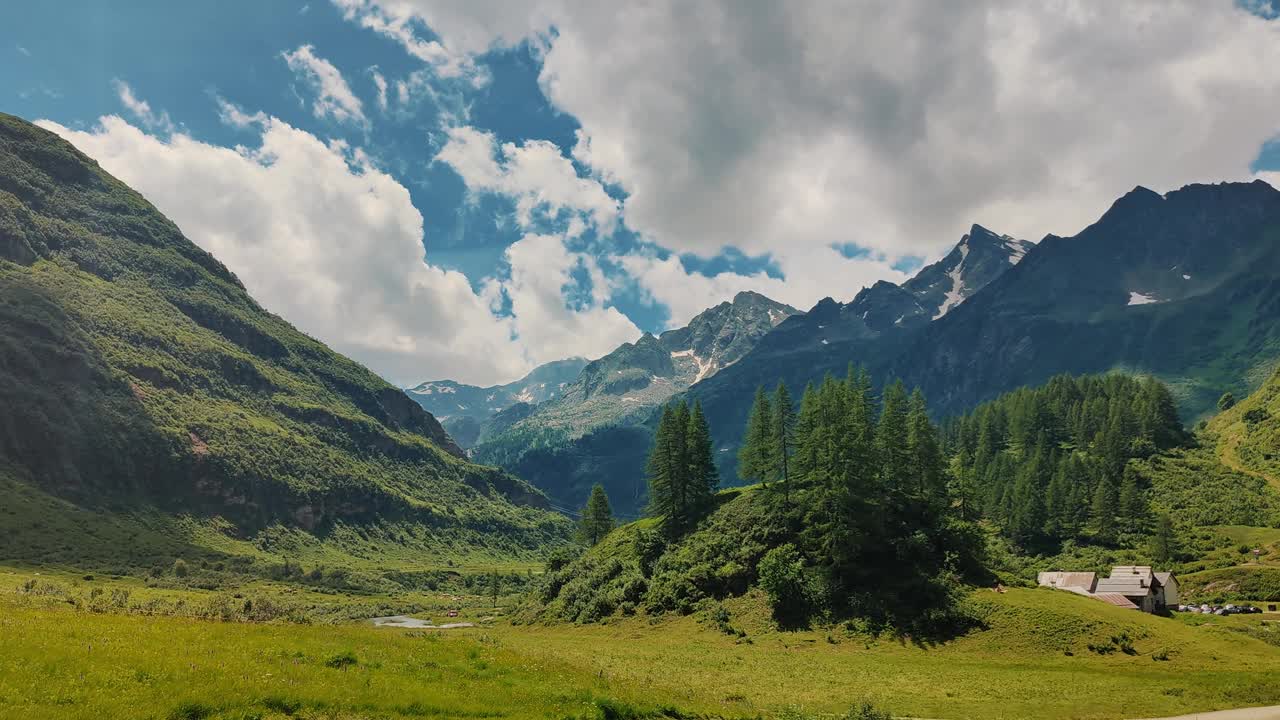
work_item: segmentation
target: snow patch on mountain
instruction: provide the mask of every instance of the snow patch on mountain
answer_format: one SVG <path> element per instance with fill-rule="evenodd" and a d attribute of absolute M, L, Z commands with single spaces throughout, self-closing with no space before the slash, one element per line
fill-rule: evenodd
<path fill-rule="evenodd" d="M 1129 306 L 1150 304 L 1160 302 L 1158 299 L 1151 295 L 1131 291 L 1130 294 L 1128 304 Z"/>
<path fill-rule="evenodd" d="M 951 286 L 937 312 L 932 319 L 936 320 L 944 316 L 947 312 L 965 299 L 963 292 L 963 280 L 962 275 L 964 263 L 967 258 L 970 249 L 968 243 L 962 243 L 959 247 L 961 254 L 960 261 L 946 274 L 951 281 Z"/>

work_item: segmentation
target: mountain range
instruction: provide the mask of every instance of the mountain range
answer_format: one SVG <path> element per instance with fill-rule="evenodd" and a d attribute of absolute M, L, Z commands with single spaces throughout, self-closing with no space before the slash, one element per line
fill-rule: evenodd
<path fill-rule="evenodd" d="M 477 443 L 484 431 L 484 423 L 495 415 L 516 405 L 535 405 L 558 397 L 568 383 L 574 380 L 588 362 L 585 358 L 574 357 L 540 365 L 522 378 L 507 384 L 481 387 L 445 380 L 427 381 L 405 390 L 410 397 L 439 420 L 454 440 L 465 449 Z"/>
<path fill-rule="evenodd" d="M 795 395 L 827 373 L 843 374 L 851 364 L 866 367 L 878 382 L 895 377 L 924 390 L 937 418 L 959 413 L 1006 390 L 1041 383 L 1057 373 L 1096 373 L 1118 370 L 1154 375 L 1170 385 L 1183 417 L 1192 422 L 1206 416 L 1224 390 L 1246 395 L 1270 374 L 1280 353 L 1280 193 L 1264 182 L 1189 185 L 1163 195 L 1140 187 L 1122 197 L 1093 224 L 1073 237 L 1048 236 L 1034 244 L 975 226 L 943 257 L 900 285 L 882 281 L 861 290 L 847 304 L 826 298 L 805 313 L 792 313 L 753 341 L 734 361 L 694 380 L 682 394 L 702 403 L 712 426 L 723 481 L 736 483 L 736 452 L 754 387 L 786 383 Z M 662 375 L 644 369 L 661 361 L 662 350 L 651 337 L 618 350 L 617 388 L 601 414 L 593 411 L 590 388 L 613 387 L 598 372 L 569 385 L 561 399 L 529 412 L 477 450 L 481 459 L 512 469 L 566 505 L 580 501 L 593 474 L 622 496 L 622 507 L 633 511 L 644 502 L 643 461 L 655 412 L 640 409 L 673 395 L 630 388 L 626 383 Z M 616 406 L 627 396 L 649 400 L 626 413 Z"/>

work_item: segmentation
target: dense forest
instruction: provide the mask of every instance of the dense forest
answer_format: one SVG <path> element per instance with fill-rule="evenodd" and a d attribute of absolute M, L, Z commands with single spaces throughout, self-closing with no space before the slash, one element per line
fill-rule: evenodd
<path fill-rule="evenodd" d="M 1148 508 L 1145 479 L 1128 461 L 1146 458 L 1185 444 L 1188 440 L 1167 387 L 1155 380 L 1116 374 L 1086 377 L 1057 376 L 1042 387 L 1013 391 L 945 424 L 944 445 L 950 457 L 952 493 L 962 514 L 969 519 L 984 518 L 998 525 L 1007 538 L 1026 551 L 1046 551 L 1067 540 L 1113 544 L 1125 533 L 1145 532 L 1156 521 Z"/>

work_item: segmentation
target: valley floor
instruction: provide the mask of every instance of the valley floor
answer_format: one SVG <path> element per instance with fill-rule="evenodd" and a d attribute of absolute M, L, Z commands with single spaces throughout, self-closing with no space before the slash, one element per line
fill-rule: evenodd
<path fill-rule="evenodd" d="M 794 708 L 815 716 L 831 716 L 866 698 L 898 715 L 934 718 L 1133 718 L 1280 703 L 1280 626 L 1277 616 L 1173 619 L 1142 615 L 1058 591 L 1015 589 L 1004 595 L 978 590 L 973 599 L 985 609 L 987 629 L 933 647 L 840 631 L 775 632 L 756 597 L 727 602 L 732 626 L 746 636 L 721 632 L 708 618 L 628 619 L 605 625 L 530 627 L 483 621 L 484 608 L 463 609 L 463 619 L 480 621 L 478 628 L 443 631 L 376 628 L 364 622 L 327 625 L 241 623 L 90 612 L 55 598 L 17 592 L 30 577 L 17 572 L 0 575 L 0 718 L 405 718 L 409 717 L 634 718 L 653 716 L 779 717 Z"/>

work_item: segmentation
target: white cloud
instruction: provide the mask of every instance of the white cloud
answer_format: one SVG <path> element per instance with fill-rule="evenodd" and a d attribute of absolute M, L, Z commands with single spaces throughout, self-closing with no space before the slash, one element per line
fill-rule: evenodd
<path fill-rule="evenodd" d="M 455 127 L 448 130 L 448 140 L 435 158 L 449 165 L 460 175 L 470 190 L 506 194 L 516 201 L 517 223 L 526 228 L 533 224 L 537 212 L 545 212 L 554 217 L 562 211 L 577 213 L 570 224 L 571 234 L 575 235 L 585 229 L 581 219 L 588 219 L 605 233 L 611 230 L 618 213 L 618 202 L 607 194 L 599 182 L 593 179 L 579 177 L 572 163 L 553 142 L 535 140 L 519 145 L 510 142 L 499 145 L 492 134 L 469 127 Z"/>
<path fill-rule="evenodd" d="M 219 108 L 220 119 L 223 123 L 239 128 L 246 128 L 252 125 L 265 123 L 268 119 L 266 115 L 260 111 L 255 113 L 247 113 L 238 106 L 219 96 L 214 96 Z"/>
<path fill-rule="evenodd" d="M 372 78 L 377 90 L 377 103 L 380 110 L 386 111 L 388 107 L 388 82 L 380 72 L 372 70 Z"/>
<path fill-rule="evenodd" d="M 577 355 L 594 358 L 604 355 L 623 343 L 634 340 L 642 333 L 629 319 L 615 308 L 602 306 L 609 296 L 607 284 L 594 261 L 583 254 L 568 252 L 561 237 L 530 234 L 508 247 L 504 257 L 510 266 L 510 279 L 503 283 L 502 291 L 511 304 L 517 334 L 530 349 L 532 362 L 538 364 Z M 563 288 L 572 282 L 571 273 L 580 268 L 585 269 L 592 280 L 591 302 L 580 308 L 570 310 L 566 308 Z"/>
<path fill-rule="evenodd" d="M 477 88 L 487 82 L 487 75 L 478 69 L 467 54 L 453 52 L 437 40 L 421 40 L 412 28 L 413 12 L 399 3 L 377 3 L 370 0 L 333 0 L 335 5 L 343 12 L 345 18 L 399 43 L 408 53 L 431 66 L 442 77 L 450 78 L 467 77 Z"/>
<path fill-rule="evenodd" d="M 328 116 L 340 122 L 366 123 L 361 101 L 353 92 L 338 69 L 328 61 L 316 55 L 312 45 L 304 45 L 291 52 L 281 53 L 289 68 L 311 85 L 318 97 L 315 101 L 313 111 L 316 117 L 321 118 Z"/>
<path fill-rule="evenodd" d="M 754 255 L 770 251 L 780 263 L 811 274 L 825 267 L 811 258 L 834 242 L 853 242 L 888 256 L 937 256 L 976 221 L 1016 236 L 1038 239 L 1047 233 L 1072 234 L 1097 218 L 1114 199 L 1139 183 L 1163 191 L 1190 182 L 1243 178 L 1261 143 L 1280 132 L 1280 23 L 1247 13 L 1230 0 L 1160 3 L 937 3 L 926 0 L 752 5 L 712 0 L 691 5 L 670 0 L 622 7 L 576 0 L 457 2 L 430 0 L 362 0 L 362 7 L 424 22 L 455 53 L 478 53 L 531 38 L 542 48 L 541 85 L 553 104 L 582 123 L 576 157 L 629 193 L 623 209 L 627 224 L 664 247 L 711 256 L 728 244 Z M 788 275 L 788 284 L 826 282 L 826 277 Z"/>
<path fill-rule="evenodd" d="M 113 85 L 121 102 L 130 113 L 147 128 L 167 133 L 174 133 L 174 125 L 167 112 L 155 113 L 148 102 L 137 97 L 130 85 L 120 79 L 113 80 Z"/>
<path fill-rule="evenodd" d="M 15 47 L 16 51 L 23 55 L 27 57 L 31 57 L 32 53 L 25 47 L 21 45 L 16 45 Z"/>
<path fill-rule="evenodd" d="M 223 117 L 244 119 L 240 126 L 261 131 L 258 148 L 227 148 L 203 143 L 179 132 L 164 140 L 115 116 L 103 117 L 94 129 L 79 132 L 46 120 L 37 123 L 61 135 L 149 199 L 193 240 L 228 266 L 262 305 L 309 333 L 401 385 L 441 376 L 482 384 L 513 380 L 538 363 L 576 354 L 600 355 L 640 333 L 617 309 L 603 307 L 609 296 L 604 286 L 592 288 L 591 299 L 570 309 L 562 291 L 577 268 L 584 268 L 594 281 L 601 276 L 590 257 L 568 251 L 559 237 L 530 235 L 508 248 L 509 277 L 488 280 L 479 294 L 463 274 L 431 265 L 423 255 L 423 220 L 403 185 L 371 165 L 364 153 L 340 141 L 328 142 L 262 113 L 249 114 L 222 100 Z M 511 316 L 493 312 L 503 295 L 510 300 Z"/>

